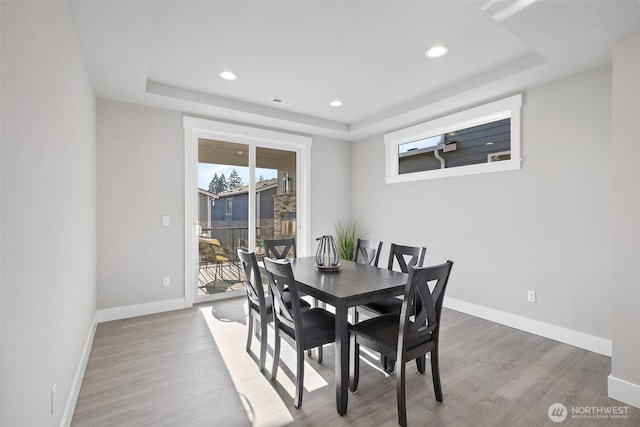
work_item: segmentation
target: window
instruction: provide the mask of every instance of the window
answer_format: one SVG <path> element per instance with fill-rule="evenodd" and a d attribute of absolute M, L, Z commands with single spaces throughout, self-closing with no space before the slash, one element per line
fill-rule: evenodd
<path fill-rule="evenodd" d="M 520 118 L 521 94 L 497 101 L 394 132 L 385 135 L 386 155 L 386 182 L 389 183 L 508 170 L 520 169 Z"/>
<path fill-rule="evenodd" d="M 226 199 L 226 213 L 227 215 L 231 215 L 233 212 L 233 199 L 230 197 Z"/>

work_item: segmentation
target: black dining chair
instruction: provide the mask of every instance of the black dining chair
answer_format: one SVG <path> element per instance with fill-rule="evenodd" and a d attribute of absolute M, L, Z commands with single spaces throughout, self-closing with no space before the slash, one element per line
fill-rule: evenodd
<path fill-rule="evenodd" d="M 395 372 L 397 387 L 398 420 L 400 425 L 406 426 L 405 363 L 430 353 L 432 376 L 435 398 L 440 403 L 443 399 L 439 369 L 439 334 L 441 314 L 444 296 L 453 263 L 451 260 L 443 264 L 431 267 L 411 267 L 409 271 L 409 279 L 405 289 L 400 315 L 393 313 L 378 316 L 350 326 L 350 389 L 355 392 L 358 386 L 359 372 L 359 346 L 363 345 L 384 355 L 389 359 L 395 360 Z M 430 290 L 430 282 L 434 283 Z"/>
<path fill-rule="evenodd" d="M 272 239 L 263 239 L 265 254 L 265 256 L 269 258 L 276 259 L 297 258 L 296 237 L 290 237 L 292 238 Z"/>
<path fill-rule="evenodd" d="M 426 251 L 426 247 L 416 247 L 391 244 L 387 268 L 394 271 L 396 264 L 400 271 L 404 273 L 408 273 L 411 266 L 419 267 L 423 266 Z M 397 298 L 390 298 L 367 304 L 362 307 L 376 314 L 383 314 L 396 313 L 400 311 L 402 304 L 402 300 Z"/>
<path fill-rule="evenodd" d="M 265 254 L 264 256 L 273 259 L 278 259 L 297 258 L 296 237 L 290 237 L 292 238 L 272 239 L 263 239 Z M 316 349 L 316 357 L 319 362 L 322 362 L 323 356 L 322 346 Z M 314 297 L 312 300 L 314 307 L 321 305 Z M 312 353 L 310 348 L 307 355 L 311 356 Z"/>
<path fill-rule="evenodd" d="M 275 339 L 274 353 L 271 380 L 276 379 L 279 361 L 281 332 L 295 341 L 297 359 L 296 390 L 294 404 L 297 409 L 302 405 L 304 378 L 304 351 L 335 341 L 335 315 L 321 308 L 312 308 L 306 311 L 302 311 L 297 286 L 290 263 L 286 261 L 263 258 L 266 273 L 270 292 L 273 298 Z M 291 304 L 287 305 L 284 299 L 284 289 L 288 287 L 291 298 Z"/>
<path fill-rule="evenodd" d="M 353 257 L 353 261 L 357 263 L 366 264 L 372 266 L 377 267 L 383 242 L 379 241 L 374 241 L 357 238 Z"/>
<path fill-rule="evenodd" d="M 424 262 L 426 251 L 426 247 L 418 247 L 399 245 L 392 243 L 390 249 L 387 268 L 392 271 L 397 267 L 402 273 L 408 273 L 411 266 L 422 267 Z M 358 307 L 355 311 L 354 322 L 355 324 L 359 319 L 358 309 L 363 308 L 377 315 L 394 313 L 398 314 L 402 306 L 403 300 L 395 297 L 381 300 Z M 381 354 L 380 364 L 382 368 L 389 372 L 393 371 L 393 363 L 389 361 Z M 416 359 L 417 367 L 420 373 L 424 373 L 426 368 L 425 365 L 425 357 Z"/>
<path fill-rule="evenodd" d="M 265 292 L 255 253 L 239 249 L 238 248 L 237 252 L 245 277 L 244 281 L 248 305 L 248 331 L 246 347 L 246 352 L 250 352 L 254 324 L 257 319 L 260 324 L 260 346 L 259 363 L 260 371 L 264 371 L 267 347 L 267 323 L 273 321 L 273 304 L 271 296 L 265 295 Z M 289 292 L 284 292 L 282 299 L 286 306 L 291 306 L 291 296 Z M 299 303 L 301 309 L 309 309 L 311 305 L 302 299 Z"/>

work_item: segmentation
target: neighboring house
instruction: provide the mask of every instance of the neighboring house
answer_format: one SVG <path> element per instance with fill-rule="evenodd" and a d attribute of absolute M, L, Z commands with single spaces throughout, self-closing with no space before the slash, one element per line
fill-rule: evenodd
<path fill-rule="evenodd" d="M 239 188 L 227 191 L 217 194 L 211 212 L 211 220 L 214 227 L 223 225 L 230 226 L 247 226 L 248 216 L 248 195 L 249 191 L 248 184 Z M 256 183 L 256 191 L 257 195 L 256 200 L 258 204 L 258 226 L 270 224 L 273 225 L 274 213 L 274 202 L 273 197 L 277 192 L 277 186 L 278 182 L 277 178 L 271 179 Z"/>
<path fill-rule="evenodd" d="M 198 222 L 201 229 L 206 230 L 211 228 L 211 214 L 212 202 L 219 197 L 215 194 L 199 188 L 198 191 Z"/>
<path fill-rule="evenodd" d="M 242 187 L 217 194 L 211 210 L 211 235 L 219 239 L 223 245 L 229 248 L 248 246 L 248 211 L 249 189 L 247 185 Z M 256 182 L 256 199 L 258 215 L 256 219 L 258 230 L 257 237 L 259 241 L 265 238 L 273 238 L 274 216 L 274 198 L 278 190 L 278 178 Z"/>
<path fill-rule="evenodd" d="M 399 174 L 408 173 L 469 165 L 510 159 L 510 118 L 500 120 L 440 135 L 440 141 L 433 137 L 424 140 L 404 144 L 408 148 L 399 153 Z"/>

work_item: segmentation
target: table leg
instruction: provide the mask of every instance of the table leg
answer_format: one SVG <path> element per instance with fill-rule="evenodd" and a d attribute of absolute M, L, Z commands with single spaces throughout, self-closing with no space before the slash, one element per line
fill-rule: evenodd
<path fill-rule="evenodd" d="M 348 394 L 349 351 L 348 309 L 346 305 L 342 304 L 338 304 L 335 308 L 336 317 L 335 328 L 335 369 L 336 399 L 337 411 L 341 416 L 347 413 Z"/>

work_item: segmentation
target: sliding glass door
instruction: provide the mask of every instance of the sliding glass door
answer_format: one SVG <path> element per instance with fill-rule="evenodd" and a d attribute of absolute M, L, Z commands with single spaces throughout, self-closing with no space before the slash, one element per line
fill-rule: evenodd
<path fill-rule="evenodd" d="M 227 293 L 244 289 L 243 281 L 244 277 L 237 258 L 237 247 L 246 247 L 249 236 L 249 185 L 250 181 L 249 168 L 250 145 L 201 138 L 198 142 L 198 291 L 198 297 Z"/>
<path fill-rule="evenodd" d="M 187 308 L 194 303 L 244 294 L 244 277 L 237 258 L 237 248 L 244 248 L 262 256 L 262 239 L 296 236 L 299 256 L 310 252 L 310 160 L 311 138 L 289 133 L 185 116 L 183 120 L 185 131 L 185 293 L 184 303 Z"/>
<path fill-rule="evenodd" d="M 297 207 L 297 171 L 296 152 L 262 147 L 256 147 L 256 167 L 254 177 L 256 182 L 255 193 L 256 208 L 255 241 L 255 252 L 260 256 L 263 252 L 263 239 L 277 239 L 297 236 L 297 223 L 296 219 Z"/>

